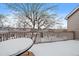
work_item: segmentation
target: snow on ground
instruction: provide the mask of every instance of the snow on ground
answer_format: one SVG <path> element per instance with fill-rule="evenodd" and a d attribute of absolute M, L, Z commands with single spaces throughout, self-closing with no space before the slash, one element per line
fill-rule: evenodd
<path fill-rule="evenodd" d="M 26 50 L 32 45 L 33 41 L 31 39 L 27 38 L 16 38 L 18 39 L 13 39 L 1 42 L 0 43 L 0 56 L 3 55 L 3 56 L 12 55 L 16 55 Z"/>
<path fill-rule="evenodd" d="M 29 50 L 33 52 L 35 56 L 73 56 L 77 55 L 75 56 L 79 55 L 79 41 L 77 40 L 70 40 L 66 41 L 62 41 L 56 42 L 48 43 L 34 44 L 34 46 Z"/>

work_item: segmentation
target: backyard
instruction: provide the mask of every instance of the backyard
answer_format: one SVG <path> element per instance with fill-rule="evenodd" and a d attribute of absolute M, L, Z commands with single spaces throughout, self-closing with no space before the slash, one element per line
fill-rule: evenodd
<path fill-rule="evenodd" d="M 56 4 L 52 3 L 11 3 L 13 4 L 9 3 L 4 3 L 0 4 L 0 9 L 1 7 L 0 12 L 1 10 L 0 15 L 0 56 L 79 56 L 79 27 L 78 29 L 79 23 L 78 24 L 79 20 L 79 7 L 76 8 L 74 7 L 78 5 L 78 3 L 76 4 L 72 3 L 74 4 L 67 3 L 69 4 L 64 3 L 66 4 L 59 3 L 61 4 L 57 3 Z M 72 12 L 68 12 L 72 10 L 73 10 Z M 62 7 L 65 6 L 65 8 Z M 75 22 L 74 20 L 75 18 Z"/>

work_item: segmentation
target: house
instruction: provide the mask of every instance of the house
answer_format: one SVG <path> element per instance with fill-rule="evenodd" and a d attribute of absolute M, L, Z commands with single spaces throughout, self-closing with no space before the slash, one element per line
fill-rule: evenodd
<path fill-rule="evenodd" d="M 75 8 L 72 12 L 71 10 L 71 14 L 70 12 L 66 17 L 67 23 L 67 30 L 69 31 L 73 31 L 74 33 L 74 37 L 75 39 L 79 39 L 79 7 Z"/>
<path fill-rule="evenodd" d="M 71 14 L 70 12 L 66 17 L 67 23 L 67 27 L 68 31 L 79 31 L 79 7 L 75 8 L 72 12 L 71 10 Z"/>

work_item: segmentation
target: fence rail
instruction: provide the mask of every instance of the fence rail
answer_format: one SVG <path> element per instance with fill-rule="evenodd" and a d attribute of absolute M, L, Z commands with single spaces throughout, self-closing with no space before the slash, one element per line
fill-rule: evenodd
<path fill-rule="evenodd" d="M 59 38 L 63 38 L 63 40 L 73 39 L 74 35 L 73 37 L 73 32 L 67 32 L 69 31 L 63 32 L 53 32 L 45 31 L 47 32 L 42 32 L 41 34 L 41 32 L 37 34 L 37 38 L 36 43 L 40 42 L 49 41 L 56 41 L 60 40 L 62 39 L 58 39 L 56 40 L 55 36 L 56 37 Z M 0 42 L 7 40 L 18 38 L 24 37 L 29 38 L 31 38 L 32 33 L 31 32 L 23 31 L 6 31 L 4 32 L 0 32 Z"/>
<path fill-rule="evenodd" d="M 29 37 L 30 39 L 31 35 L 31 32 L 21 31 L 9 31 L 5 32 L 0 32 L 0 42 L 3 41 L 16 38 L 27 37 L 28 38 Z"/>

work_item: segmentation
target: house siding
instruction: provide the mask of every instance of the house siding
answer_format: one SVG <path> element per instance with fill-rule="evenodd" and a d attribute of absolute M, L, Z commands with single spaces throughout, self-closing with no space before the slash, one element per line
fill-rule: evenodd
<path fill-rule="evenodd" d="M 67 26 L 68 30 L 69 31 L 79 31 L 79 10 L 75 12 L 68 20 L 68 28 Z"/>

